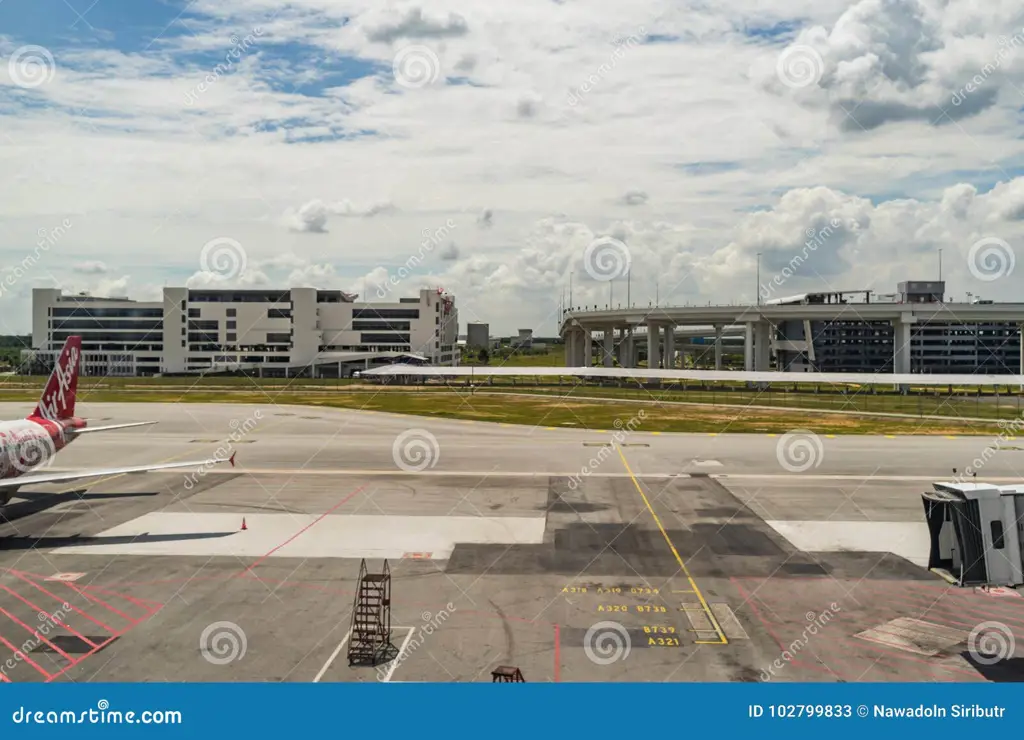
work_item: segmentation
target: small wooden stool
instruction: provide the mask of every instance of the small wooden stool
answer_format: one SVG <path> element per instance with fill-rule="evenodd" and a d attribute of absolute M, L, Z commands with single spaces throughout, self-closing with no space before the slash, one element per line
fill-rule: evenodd
<path fill-rule="evenodd" d="M 492 682 L 526 682 L 519 668 L 512 666 L 500 666 L 492 672 Z"/>

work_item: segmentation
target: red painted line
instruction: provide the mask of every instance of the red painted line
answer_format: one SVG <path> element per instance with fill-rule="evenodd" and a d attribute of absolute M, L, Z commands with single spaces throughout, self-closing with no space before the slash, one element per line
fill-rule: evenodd
<path fill-rule="evenodd" d="M 68 585 L 75 591 L 85 594 L 94 591 L 109 596 L 120 598 L 136 605 L 143 609 L 147 612 L 147 616 L 150 616 L 163 608 L 164 604 L 159 602 L 144 599 L 140 599 L 107 589 L 95 586 L 85 586 L 81 587 Z M 212 577 L 207 580 L 214 580 L 218 577 Z M 187 581 L 190 579 L 179 579 L 182 581 Z M 122 583 L 117 585 L 121 587 Z"/>
<path fill-rule="evenodd" d="M 560 626 L 556 623 L 554 626 L 554 662 L 554 682 L 560 682 L 560 665 L 561 661 L 560 638 Z"/>
<path fill-rule="evenodd" d="M 13 615 L 9 613 L 6 609 L 0 608 L 0 612 L 9 619 L 25 629 L 35 638 L 37 638 L 68 660 L 72 660 L 71 656 L 59 648 L 53 643 L 48 640 L 35 629 L 34 629 Z"/>
<path fill-rule="evenodd" d="M 8 683 L 9 683 L 13 682 L 4 673 L 0 672 L 0 681 Z"/>
<path fill-rule="evenodd" d="M 937 604 L 945 603 L 952 609 L 959 611 L 969 611 L 983 616 L 1015 622 L 1024 623 L 1024 613 L 1013 615 L 991 608 L 996 605 L 978 600 L 982 598 L 989 599 L 994 597 L 980 597 L 973 594 L 962 593 L 952 587 L 939 592 L 932 592 L 916 588 L 905 588 L 904 598 L 930 599 Z"/>
<path fill-rule="evenodd" d="M 96 603 L 121 617 L 134 625 L 140 620 L 133 618 L 126 614 L 115 608 L 105 601 L 89 594 L 81 589 L 77 588 L 70 584 L 67 584 L 69 588 L 92 602 Z"/>
<path fill-rule="evenodd" d="M 16 656 L 20 652 L 25 661 L 43 675 L 48 680 L 53 677 L 49 673 L 42 668 L 30 658 L 29 659 L 28 655 L 12 644 L 2 636 L 0 636 L 0 641 L 12 650 Z"/>
<path fill-rule="evenodd" d="M 264 555 L 243 571 L 240 575 L 244 575 L 250 572 L 277 551 L 288 545 L 347 502 L 367 486 L 363 485 L 353 491 L 343 499 L 321 515 L 311 523 L 293 535 L 287 540 L 274 548 Z"/>
<path fill-rule="evenodd" d="M 24 581 L 46 595 L 63 604 L 67 603 L 71 609 L 93 623 L 110 633 L 116 632 L 113 629 L 57 596 L 48 590 L 43 588 L 29 579 L 16 572 L 12 571 L 12 574 Z M 37 611 L 44 611 L 40 609 Z"/>
<path fill-rule="evenodd" d="M 767 620 L 762 615 L 753 602 L 753 596 L 748 594 L 738 583 L 736 578 L 730 578 L 735 588 L 739 591 L 741 596 L 744 600 L 744 605 L 749 606 L 751 610 L 778 646 L 781 653 L 788 652 L 788 645 L 784 645 Z M 802 660 L 794 659 L 795 660 L 789 661 L 790 665 L 820 672 L 826 673 L 840 679 L 845 680 L 844 676 L 827 666 L 820 666 L 803 662 Z"/>
<path fill-rule="evenodd" d="M 977 679 L 979 675 L 975 672 L 970 672 L 918 658 L 912 656 L 895 653 L 875 643 L 868 641 L 859 639 L 855 642 L 848 638 L 845 642 L 863 649 L 872 650 L 899 661 L 906 661 L 925 665 L 942 670 L 972 677 Z"/>
<path fill-rule="evenodd" d="M 11 589 L 4 585 L 0 584 L 0 588 L 8 592 L 31 608 L 35 610 L 37 614 L 47 614 L 48 618 L 88 644 L 96 645 L 83 635 L 72 628 L 68 625 L 55 618 L 40 607 Z"/>

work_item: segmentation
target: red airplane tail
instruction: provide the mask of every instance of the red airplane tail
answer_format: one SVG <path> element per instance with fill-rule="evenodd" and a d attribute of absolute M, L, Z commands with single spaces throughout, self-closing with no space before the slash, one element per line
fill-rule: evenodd
<path fill-rule="evenodd" d="M 69 419 L 74 416 L 77 385 L 81 352 L 81 336 L 71 336 L 67 339 L 39 402 L 32 415 L 34 417 L 54 420 Z"/>

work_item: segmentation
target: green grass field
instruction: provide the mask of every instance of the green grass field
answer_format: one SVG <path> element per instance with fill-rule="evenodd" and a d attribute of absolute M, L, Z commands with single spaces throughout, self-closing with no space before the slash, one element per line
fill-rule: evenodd
<path fill-rule="evenodd" d="M 644 432 L 783 433 L 795 429 L 808 429 L 824 434 L 970 434 L 996 436 L 1002 430 L 993 423 L 971 423 L 958 421 L 815 414 L 804 411 L 643 404 L 610 398 L 592 401 L 568 397 L 538 397 L 522 395 L 432 391 L 412 392 L 400 389 L 308 391 L 267 387 L 259 390 L 218 391 L 214 389 L 152 390 L 80 389 L 80 401 L 85 404 L 107 402 L 190 403 L 240 403 L 260 405 L 300 405 L 342 408 L 543 427 L 611 430 L 628 426 L 628 420 L 643 418 L 635 428 Z M 25 390 L 0 393 L 0 400 L 34 403 L 39 394 Z"/>

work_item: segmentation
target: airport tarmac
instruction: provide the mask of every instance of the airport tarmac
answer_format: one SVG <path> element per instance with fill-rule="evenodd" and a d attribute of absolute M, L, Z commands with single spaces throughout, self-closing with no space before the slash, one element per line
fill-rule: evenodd
<path fill-rule="evenodd" d="M 799 430 L 789 435 L 690 435 L 645 433 L 642 419 L 625 420 L 604 432 L 512 426 L 310 407 L 172 404 L 90 404 L 79 409 L 96 424 L 156 419 L 159 425 L 84 437 L 58 455 L 52 470 L 209 458 L 218 448 L 237 450 L 236 464 L 24 490 L 8 505 L 0 534 L 0 681 L 488 681 L 498 665 L 518 666 L 527 681 L 1002 681 L 1024 679 L 1024 598 L 953 588 L 923 567 L 928 545 L 920 493 L 956 467 L 976 466 L 979 480 L 1024 481 L 1024 442 L 986 438 L 819 436 Z M 378 668 L 350 668 L 346 659 L 359 563 L 364 556 L 373 571 L 387 558 L 392 572 L 392 641 L 400 657 Z M 980 628 L 1019 646 L 991 665 L 969 653 Z M 0 404 L 0 418 L 24 416 L 24 405 Z"/>

